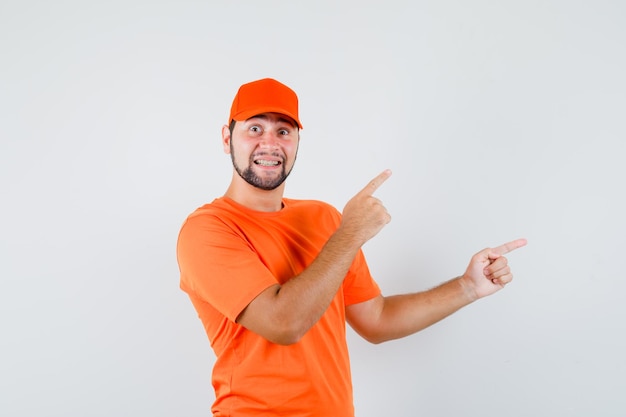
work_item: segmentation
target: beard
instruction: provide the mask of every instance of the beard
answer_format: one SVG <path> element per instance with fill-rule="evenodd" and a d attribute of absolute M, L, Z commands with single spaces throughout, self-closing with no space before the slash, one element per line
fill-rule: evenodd
<path fill-rule="evenodd" d="M 281 169 L 278 176 L 269 178 L 263 178 L 256 174 L 253 169 L 254 165 L 254 156 L 251 155 L 247 166 L 242 168 L 236 161 L 234 155 L 231 141 L 231 160 L 234 168 L 238 175 L 249 184 L 257 188 L 268 191 L 278 188 L 287 178 L 293 169 L 293 164 L 289 171 L 286 171 L 286 162 L 284 158 L 282 158 Z M 280 157 L 280 155 L 274 154 L 271 156 Z"/>

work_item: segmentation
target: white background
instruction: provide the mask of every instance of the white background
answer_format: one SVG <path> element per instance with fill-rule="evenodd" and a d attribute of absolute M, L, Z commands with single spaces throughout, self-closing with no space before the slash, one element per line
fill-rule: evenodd
<path fill-rule="evenodd" d="M 385 167 L 395 172 L 378 192 L 394 221 L 364 247 L 372 271 L 386 294 L 422 290 L 462 273 L 473 253 L 524 236 L 530 243 L 509 256 L 516 278 L 506 289 L 409 338 L 374 346 L 350 334 L 357 416 L 626 416 L 624 271 L 626 111 L 626 3 L 619 1 L 397 1 L 372 2 L 186 1 L 0 1 L 0 237 L 0 416 L 208 416 L 213 397 L 209 378 L 214 357 L 195 311 L 178 285 L 175 245 L 180 224 L 193 209 L 223 194 L 230 178 L 230 160 L 220 149 L 220 132 L 239 84 L 271 76 L 293 87 L 299 94 L 304 127 L 298 161 L 287 187 L 287 197 L 324 199 L 341 209 L 347 200 Z"/>

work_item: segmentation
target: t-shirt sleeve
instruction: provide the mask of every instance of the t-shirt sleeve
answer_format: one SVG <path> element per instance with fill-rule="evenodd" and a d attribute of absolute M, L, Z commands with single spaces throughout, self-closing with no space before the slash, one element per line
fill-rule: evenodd
<path fill-rule="evenodd" d="M 180 286 L 182 290 L 208 303 L 233 322 L 244 309 L 260 292 L 277 283 L 276 279 L 262 262 L 243 236 L 239 234 L 216 216 L 206 214 L 190 216 L 183 225 L 179 234 L 177 245 L 177 256 L 180 272 Z"/>
<path fill-rule="evenodd" d="M 345 306 L 355 304 L 369 300 L 381 294 L 381 290 L 371 275 L 369 268 L 362 250 L 359 250 L 343 282 L 342 287 Z M 330 205 L 324 204 L 333 222 L 333 230 L 337 228 L 341 221 L 341 213 Z"/>
<path fill-rule="evenodd" d="M 381 294 L 381 290 L 371 275 L 363 251 L 359 250 L 343 283 L 344 300 L 345 306 L 355 304 L 369 300 Z"/>

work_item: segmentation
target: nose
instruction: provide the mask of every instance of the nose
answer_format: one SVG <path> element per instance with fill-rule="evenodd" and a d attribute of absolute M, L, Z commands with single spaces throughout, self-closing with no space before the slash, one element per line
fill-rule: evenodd
<path fill-rule="evenodd" d="M 279 140 L 280 140 L 277 135 L 277 134 L 270 132 L 265 131 L 263 135 L 260 142 L 260 146 L 266 148 L 272 148 L 270 149 L 278 148 Z"/>

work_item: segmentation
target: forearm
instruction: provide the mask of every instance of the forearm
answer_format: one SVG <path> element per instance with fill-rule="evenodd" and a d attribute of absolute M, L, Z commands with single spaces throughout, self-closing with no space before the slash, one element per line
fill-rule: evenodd
<path fill-rule="evenodd" d="M 353 243 L 344 234 L 337 232 L 331 237 L 317 257 L 302 273 L 282 285 L 276 299 L 284 312 L 293 319 L 295 313 L 298 318 L 299 326 L 305 332 L 318 321 L 327 309 L 342 283 L 358 251 L 359 247 Z"/>
<path fill-rule="evenodd" d="M 340 229 L 331 236 L 314 261 L 301 273 L 281 285 L 270 288 L 253 300 L 237 319 L 239 323 L 272 341 L 281 344 L 289 344 L 297 342 L 322 316 L 334 298 L 360 247 L 360 243 Z"/>
<path fill-rule="evenodd" d="M 476 298 L 473 292 L 464 282 L 462 278 L 456 278 L 427 291 L 422 292 L 385 297 L 380 313 L 373 342 L 378 343 L 403 337 L 420 331 L 443 319 L 474 301 Z"/>
<path fill-rule="evenodd" d="M 430 290 L 417 293 L 387 297 L 380 296 L 362 303 L 351 305 L 346 308 L 346 316 L 351 326 L 361 335 L 373 344 L 403 337 L 417 332 L 439 321 L 474 301 L 497 292 L 513 279 L 507 260 L 503 255 L 526 244 L 526 239 L 518 239 L 494 248 L 487 248 L 475 254 L 463 275 Z"/>

